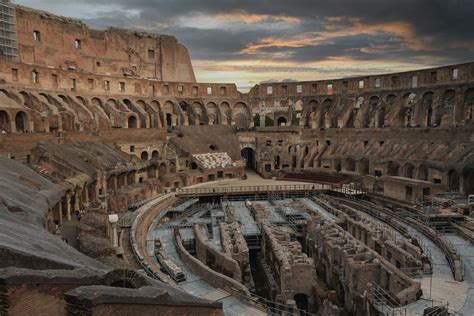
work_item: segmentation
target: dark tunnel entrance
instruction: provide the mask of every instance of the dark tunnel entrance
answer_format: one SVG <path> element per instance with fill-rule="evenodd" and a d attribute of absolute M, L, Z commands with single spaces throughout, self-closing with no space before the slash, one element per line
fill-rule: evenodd
<path fill-rule="evenodd" d="M 255 151 L 251 148 L 247 147 L 241 150 L 241 156 L 243 160 L 244 160 L 246 164 L 246 168 L 253 170 L 257 169 L 256 168 L 255 163 Z"/>

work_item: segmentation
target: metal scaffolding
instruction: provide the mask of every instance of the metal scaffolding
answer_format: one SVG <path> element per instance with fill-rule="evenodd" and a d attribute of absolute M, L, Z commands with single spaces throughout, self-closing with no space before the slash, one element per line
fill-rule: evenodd
<path fill-rule="evenodd" d="M 18 60 L 18 48 L 16 26 L 16 13 L 15 8 L 9 0 L 0 0 L 0 55 L 4 55 L 9 59 Z"/>

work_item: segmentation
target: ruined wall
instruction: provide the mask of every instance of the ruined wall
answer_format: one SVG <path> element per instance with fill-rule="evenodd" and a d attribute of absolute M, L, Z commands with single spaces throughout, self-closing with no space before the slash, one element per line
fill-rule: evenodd
<path fill-rule="evenodd" d="M 302 248 L 300 243 L 296 241 L 291 241 L 290 233 L 274 227 L 263 225 L 262 238 L 262 248 L 265 259 L 271 269 L 279 287 L 279 293 L 281 301 L 295 300 L 295 295 L 300 294 L 304 294 L 310 299 L 312 295 L 312 289 L 315 282 L 314 277 L 315 276 L 314 269 L 313 260 L 308 258 L 306 254 L 302 252 Z"/>
<path fill-rule="evenodd" d="M 184 46 L 180 45 L 174 37 L 170 36 L 143 33 L 114 28 L 103 31 L 90 29 L 80 21 L 57 16 L 47 13 L 16 5 L 17 19 L 17 31 L 19 47 L 19 62 L 23 64 L 31 64 L 41 67 L 51 67 L 57 69 L 72 70 L 81 73 L 100 73 L 123 77 L 123 76 L 144 77 L 164 81 L 196 82 L 188 52 Z"/>
<path fill-rule="evenodd" d="M 253 282 L 251 272 L 250 262 L 249 255 L 249 249 L 246 242 L 241 230 L 240 225 L 235 220 L 230 223 L 220 223 L 219 228 L 222 247 L 223 251 L 228 254 L 235 260 L 239 263 L 240 268 L 242 277 L 242 281 L 248 288 L 252 288 Z M 235 217 L 235 210 L 233 216 L 231 213 L 231 217 Z"/>
<path fill-rule="evenodd" d="M 235 280 L 242 283 L 242 272 L 240 269 L 239 263 L 233 258 L 230 253 L 220 251 L 209 244 L 209 242 L 203 233 L 200 226 L 194 225 L 194 232 L 196 248 L 196 257 L 203 263 L 218 273 L 222 274 Z"/>

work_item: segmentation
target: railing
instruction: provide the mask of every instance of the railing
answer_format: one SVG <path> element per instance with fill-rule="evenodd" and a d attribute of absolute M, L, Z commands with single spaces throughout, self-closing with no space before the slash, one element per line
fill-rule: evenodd
<path fill-rule="evenodd" d="M 203 188 L 192 188 L 180 189 L 176 191 L 177 196 L 181 196 L 185 195 L 190 196 L 202 195 L 239 194 L 247 194 L 252 193 L 256 194 L 260 193 L 277 192 L 287 192 L 310 191 L 332 190 L 347 194 L 363 194 L 367 192 L 362 188 L 355 189 L 348 187 L 342 187 L 337 185 L 319 184 L 295 184 L 293 185 L 274 185 L 252 186 L 219 187 Z"/>

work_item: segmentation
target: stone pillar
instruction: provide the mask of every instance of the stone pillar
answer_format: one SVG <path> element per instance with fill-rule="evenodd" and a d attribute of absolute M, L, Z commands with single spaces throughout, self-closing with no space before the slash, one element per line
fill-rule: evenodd
<path fill-rule="evenodd" d="M 67 206 L 67 218 L 69 222 L 71 219 L 71 199 L 70 194 L 67 194 L 66 198 Z"/>
<path fill-rule="evenodd" d="M 61 226 L 63 223 L 63 213 L 62 204 L 62 200 L 58 203 L 59 205 L 58 204 L 59 212 L 59 225 Z"/>

